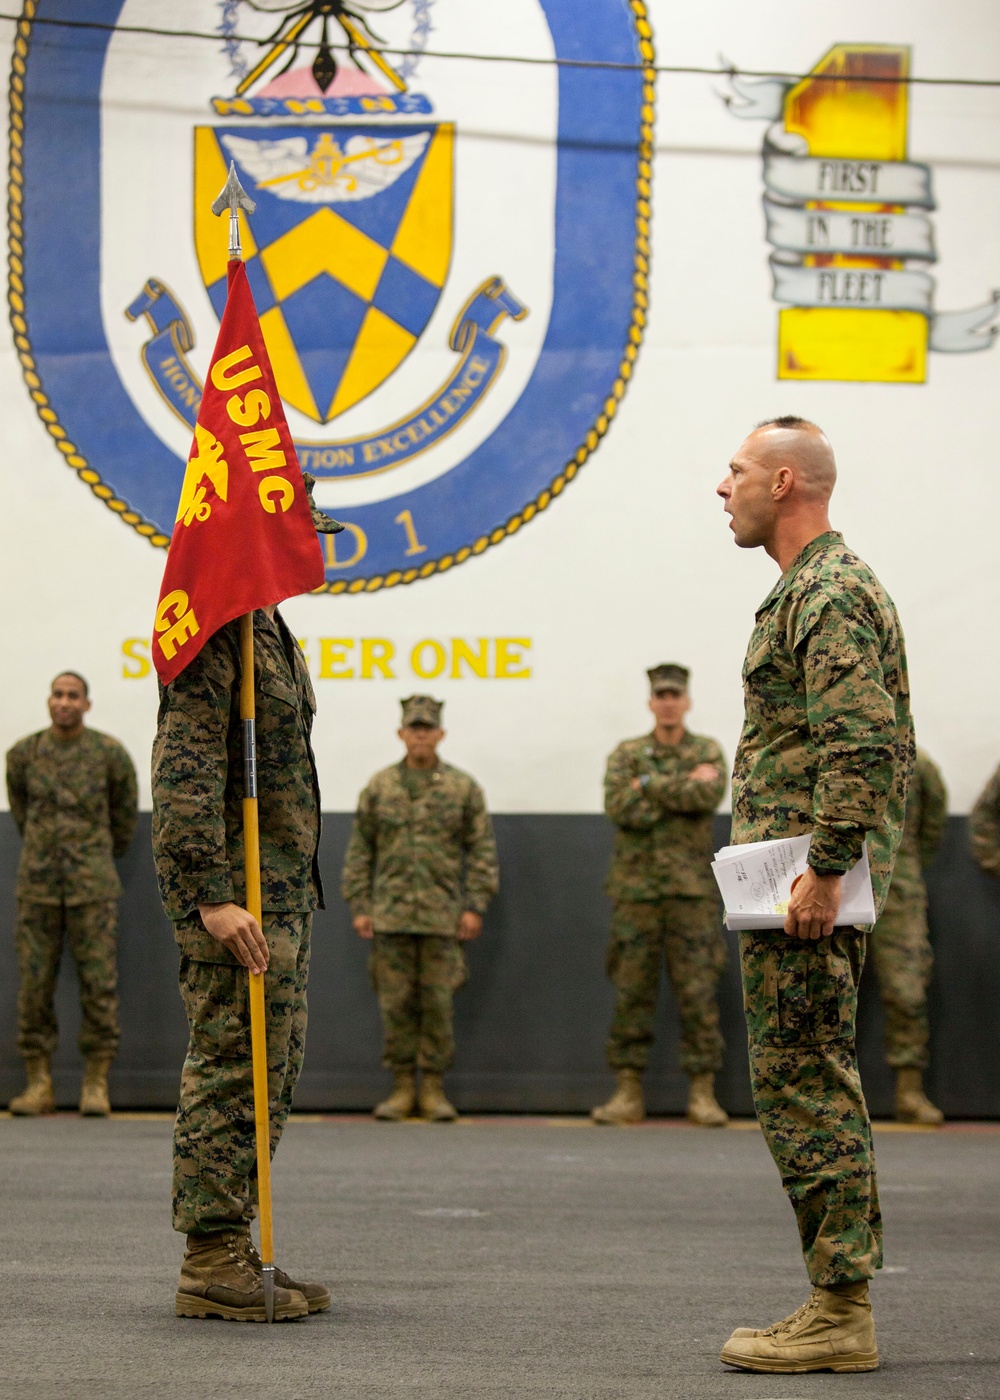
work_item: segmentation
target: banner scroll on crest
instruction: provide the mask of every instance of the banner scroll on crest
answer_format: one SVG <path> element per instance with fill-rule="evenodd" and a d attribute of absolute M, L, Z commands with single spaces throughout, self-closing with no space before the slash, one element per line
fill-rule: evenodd
<path fill-rule="evenodd" d="M 494 333 L 505 317 L 519 322 L 528 311 L 499 277 L 491 277 L 476 290 L 456 317 L 449 339 L 449 347 L 461 355 L 459 362 L 442 386 L 414 412 L 374 434 L 313 444 L 302 442 L 294 444 L 303 469 L 329 477 L 352 477 L 397 466 L 444 438 L 474 409 L 491 387 L 504 364 L 507 349 Z M 190 320 L 174 295 L 163 283 L 151 278 L 125 312 L 130 321 L 145 316 L 154 334 L 142 347 L 141 355 L 144 366 L 165 401 L 183 421 L 194 427 L 202 391 L 202 383 L 185 356 L 195 347 Z"/>

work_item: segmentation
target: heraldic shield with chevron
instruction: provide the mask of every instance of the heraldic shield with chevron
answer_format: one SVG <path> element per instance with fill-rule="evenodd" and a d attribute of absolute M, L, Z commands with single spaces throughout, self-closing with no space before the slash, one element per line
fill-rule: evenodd
<path fill-rule="evenodd" d="M 258 207 L 243 242 L 247 271 L 281 397 L 307 417 L 323 425 L 365 398 L 396 370 L 417 342 L 435 310 L 451 261 L 454 126 L 450 123 L 387 128 L 370 125 L 318 127 L 199 127 L 195 129 L 194 196 L 196 253 L 205 286 L 220 319 L 226 302 L 226 252 L 210 209 L 231 160 Z"/>

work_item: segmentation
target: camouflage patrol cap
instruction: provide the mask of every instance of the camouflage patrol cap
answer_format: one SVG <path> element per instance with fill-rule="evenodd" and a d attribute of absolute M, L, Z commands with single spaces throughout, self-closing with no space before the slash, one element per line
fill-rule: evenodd
<path fill-rule="evenodd" d="M 343 524 L 320 511 L 313 500 L 313 490 L 316 478 L 307 472 L 302 473 L 314 527 L 319 533 L 339 533 L 345 528 Z"/>
<path fill-rule="evenodd" d="M 415 695 L 401 700 L 402 712 L 402 726 L 425 725 L 432 728 L 439 728 L 443 706 L 443 702 L 426 695 Z"/>
<path fill-rule="evenodd" d="M 652 694 L 667 692 L 683 693 L 687 690 L 690 672 L 688 668 L 672 663 L 663 663 L 647 670 Z"/>

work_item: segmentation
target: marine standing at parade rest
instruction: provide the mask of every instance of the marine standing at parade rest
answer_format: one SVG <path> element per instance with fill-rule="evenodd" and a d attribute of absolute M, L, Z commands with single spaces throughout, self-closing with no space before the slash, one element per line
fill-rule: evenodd
<path fill-rule="evenodd" d="M 831 528 L 827 509 L 837 474 L 832 449 L 820 428 L 794 416 L 762 423 L 738 449 L 718 490 L 740 548 L 764 547 L 783 574 L 758 610 L 743 669 L 745 718 L 733 774 L 733 842 L 740 843 L 812 833 L 807 869 L 793 887 L 784 929 L 746 931 L 740 937 L 752 1089 L 757 1115 L 795 1212 L 812 1291 L 806 1303 L 781 1322 L 763 1330 L 737 1328 L 722 1351 L 723 1362 L 756 1372 L 867 1371 L 879 1365 L 867 1283 L 882 1262 L 882 1233 L 870 1123 L 858 1072 L 854 1040 L 858 989 L 865 953 L 865 929 L 835 926 L 843 874 L 858 862 L 867 838 L 876 913 L 881 913 L 901 835 L 914 746 L 903 638 L 894 604 L 870 569 Z"/>
<path fill-rule="evenodd" d="M 617 1088 L 611 1099 L 591 1113 L 597 1123 L 615 1125 L 640 1122 L 646 1115 L 641 1081 L 654 1037 L 653 1028 L 663 959 L 677 1000 L 681 1029 L 680 1065 L 691 1078 L 687 1117 L 699 1126 L 725 1126 L 729 1120 L 714 1095 L 714 1076 L 722 1065 L 724 1047 L 715 992 L 726 959 L 721 914 L 711 868 L 713 854 L 712 815 L 725 789 L 726 767 L 720 746 L 712 739 L 690 733 L 683 722 L 691 706 L 687 667 L 664 663 L 648 671 L 651 690 L 649 705 L 656 721 L 653 733 L 621 743 L 608 760 L 605 781 L 605 810 L 618 829 L 606 889 L 614 904 L 606 970 L 616 990 L 616 1005 L 607 1047 L 609 1065 L 617 1074 Z"/>
<path fill-rule="evenodd" d="M 464 943 L 478 937 L 488 904 L 498 889 L 499 876 L 495 841 L 483 791 L 469 775 L 441 761 L 436 752 L 446 733 L 441 727 L 442 702 L 417 694 L 402 701 L 402 726 L 398 732 L 407 752 L 401 761 L 377 773 L 360 795 L 343 871 L 342 892 L 351 909 L 355 931 L 372 945 L 369 966 L 384 1026 L 383 1064 L 394 1073 L 394 1090 L 373 1112 L 378 1120 L 397 1121 L 409 1117 L 418 1105 L 423 1117 L 436 1122 L 454 1121 L 458 1114 L 443 1092 L 442 1076 L 455 1059 L 451 1000 L 468 976 Z"/>
<path fill-rule="evenodd" d="M 985 873 L 1000 879 L 1000 768 L 999 766 L 973 807 L 969 820 L 969 831 L 972 853 L 977 863 Z"/>
<path fill-rule="evenodd" d="M 241 674 L 238 619 L 212 634 L 199 653 L 161 692 L 153 761 L 153 850 L 161 897 L 180 950 L 179 981 L 190 1030 L 173 1141 L 173 1226 L 188 1237 L 175 1305 L 178 1316 L 264 1321 L 265 1309 L 259 1257 L 249 1234 L 256 1203 L 256 1153 L 247 972 L 266 972 L 266 1024 L 272 1157 L 280 1139 L 303 1060 L 307 1014 L 306 993 L 313 911 L 324 906 L 318 863 L 321 797 L 310 738 L 316 701 L 301 650 L 274 606 L 253 613 L 257 769 L 263 928 L 246 909 L 242 805 L 244 782 L 239 693 Z M 330 1294 L 322 1284 L 297 1282 L 275 1269 L 275 1319 L 282 1320 L 330 1308 Z"/>
<path fill-rule="evenodd" d="M 64 943 L 68 943 L 77 968 L 83 1016 L 78 1041 L 86 1065 L 79 1106 L 82 1115 L 105 1116 L 110 1113 L 107 1076 L 119 1044 L 117 977 L 117 903 L 122 887 L 113 860 L 127 852 L 138 817 L 135 767 L 123 746 L 117 740 L 85 726 L 84 717 L 91 707 L 86 680 L 72 671 L 56 676 L 48 700 L 51 726 L 18 742 L 7 754 L 7 788 L 11 813 L 23 840 L 16 887 L 17 909 L 15 936 L 19 964 L 18 1047 L 27 1071 L 28 1085 L 8 1106 L 14 1115 L 32 1116 L 56 1111 L 50 1064 L 58 1039 L 54 994 Z"/>
<path fill-rule="evenodd" d="M 947 797 L 941 774 L 927 754 L 918 747 L 907 796 L 903 833 L 883 911 L 871 934 L 871 946 L 885 1017 L 885 1041 L 887 1060 L 896 1073 L 896 1118 L 901 1122 L 934 1125 L 942 1123 L 944 1114 L 925 1095 L 921 1078 L 929 1063 L 929 1034 L 927 994 L 933 962 L 927 915 L 927 893 L 922 871 L 929 866 L 939 846 L 947 818 Z"/>

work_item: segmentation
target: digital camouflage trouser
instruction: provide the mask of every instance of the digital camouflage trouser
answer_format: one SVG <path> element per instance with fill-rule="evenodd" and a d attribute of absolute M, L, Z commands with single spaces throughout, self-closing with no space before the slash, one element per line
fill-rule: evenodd
<path fill-rule="evenodd" d="M 54 1007 L 54 996 L 64 943 L 68 944 L 76 965 L 83 1017 L 79 1034 L 79 1049 L 83 1055 L 115 1055 L 119 1041 L 117 978 L 117 902 L 112 900 L 73 905 L 48 905 L 18 900 L 15 935 L 20 977 L 18 997 L 18 1048 L 22 1057 L 51 1056 L 57 1047 L 58 1030 Z"/>
<path fill-rule="evenodd" d="M 383 1065 L 389 1069 L 416 1067 L 438 1075 L 450 1067 L 454 1058 L 452 1002 L 454 992 L 464 984 L 468 976 L 465 951 L 458 937 L 399 933 L 376 933 L 368 962 L 373 986 L 378 997 L 383 1027 Z"/>
<path fill-rule="evenodd" d="M 927 1068 L 929 1028 L 927 1009 L 927 993 L 933 961 L 928 928 L 925 897 L 916 896 L 888 905 L 869 938 L 885 1017 L 884 1032 L 887 1062 L 894 1068 Z"/>
<path fill-rule="evenodd" d="M 248 971 L 232 962 L 206 963 L 181 954 L 180 988 L 189 1024 L 190 1039 L 182 1074 L 173 1145 L 173 1225 L 180 1232 L 208 1233 L 253 1219 L 256 1203 L 256 1162 Z M 264 913 L 262 926 L 271 953 L 265 983 L 271 1152 L 273 1156 L 286 1121 L 303 1060 L 307 1015 L 306 995 L 312 915 L 286 912 Z"/>
<path fill-rule="evenodd" d="M 606 961 L 608 975 L 616 989 L 616 1004 L 607 1046 L 608 1062 L 612 1069 L 645 1070 L 654 1036 L 655 1009 L 659 991 L 661 963 L 664 959 L 678 1006 L 681 1034 L 679 1064 L 690 1075 L 721 1069 L 724 1047 L 715 992 L 727 957 L 719 907 L 714 899 L 672 897 L 650 902 L 615 902 Z"/>
<path fill-rule="evenodd" d="M 753 1096 L 758 1119 L 794 1210 L 810 1281 L 822 1287 L 871 1278 L 882 1261 L 882 1233 L 870 1123 L 858 1073 L 854 1039 L 858 988 L 865 956 L 865 936 L 851 929 L 837 929 L 831 937 L 812 942 L 788 937 L 781 930 L 749 931 L 739 935 Z"/>

